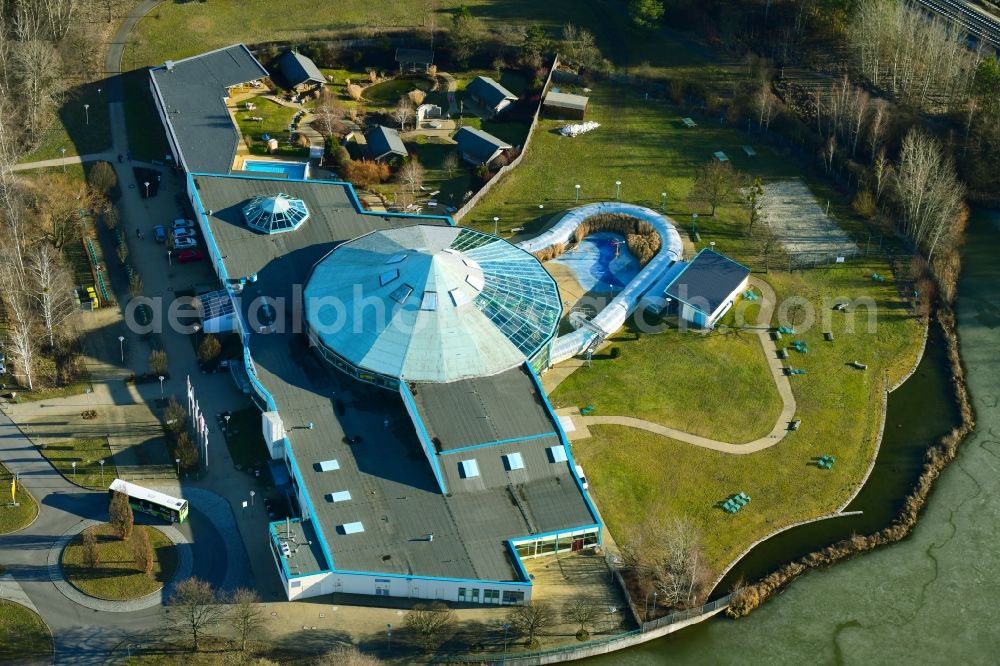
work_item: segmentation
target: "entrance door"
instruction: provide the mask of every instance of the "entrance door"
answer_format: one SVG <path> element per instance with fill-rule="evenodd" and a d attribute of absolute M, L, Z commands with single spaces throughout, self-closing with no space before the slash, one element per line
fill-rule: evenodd
<path fill-rule="evenodd" d="M 573 539 L 571 549 L 573 551 L 579 551 L 583 549 L 584 545 L 584 541 L 581 537 L 580 539 Z"/>

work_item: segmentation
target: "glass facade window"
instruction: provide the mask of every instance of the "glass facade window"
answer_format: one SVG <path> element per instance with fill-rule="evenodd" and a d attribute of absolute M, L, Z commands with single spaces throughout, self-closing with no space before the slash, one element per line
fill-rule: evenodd
<path fill-rule="evenodd" d="M 503 604 L 506 605 L 511 604 L 516 605 L 520 605 L 524 603 L 524 592 L 514 591 L 504 591 L 503 596 Z"/>

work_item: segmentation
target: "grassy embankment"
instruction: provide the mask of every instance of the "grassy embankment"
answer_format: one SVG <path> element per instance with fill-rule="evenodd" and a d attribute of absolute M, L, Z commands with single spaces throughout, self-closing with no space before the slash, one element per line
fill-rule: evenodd
<path fill-rule="evenodd" d="M 870 272 L 890 273 L 885 260 L 875 257 L 799 273 L 772 272 L 766 276 L 781 301 L 797 295 L 819 319 L 808 331 L 794 337 L 808 342 L 809 354 L 793 352 L 787 364 L 807 369 L 808 375 L 791 378 L 803 427 L 772 448 L 747 456 L 724 455 L 631 428 L 595 425 L 592 438 L 574 444 L 574 454 L 587 470 L 593 494 L 615 538 L 622 539 L 644 520 L 686 516 L 700 529 L 710 566 L 717 572 L 748 544 L 778 527 L 833 511 L 859 482 L 871 458 L 879 424 L 884 374 L 892 382 L 913 365 L 921 338 L 921 323 L 910 317 L 893 284 L 872 283 Z M 683 129 L 678 114 L 627 89 L 606 83 L 595 84 L 587 117 L 603 124 L 597 131 L 571 140 L 551 132 L 560 122 L 543 121 L 525 159 L 513 174 L 498 184 L 463 223 L 487 229 L 498 214 L 502 230 L 522 225 L 536 231 L 573 203 L 574 184 L 581 183 L 581 202 L 614 199 L 614 180 L 622 180 L 622 199 L 658 208 L 660 191 L 668 191 L 668 213 L 688 228 L 691 212 L 699 212 L 700 248 L 715 240 L 718 249 L 740 260 L 756 262 L 752 242 L 745 234 L 745 214 L 734 205 L 722 205 L 714 218 L 704 206 L 687 200 L 696 168 L 718 150 L 724 150 L 740 170 L 767 180 L 801 175 L 801 167 L 758 145 L 758 157 L 746 159 L 741 150 L 746 135 L 699 117 L 699 128 Z M 552 396 L 556 404 L 593 404 L 600 414 L 634 416 L 719 439 L 742 443 L 771 429 L 778 395 L 765 373 L 759 344 L 747 335 L 669 332 L 633 340 L 627 332 L 615 343 L 623 349 L 620 359 L 596 359 L 592 368 L 577 370 Z M 875 329 L 866 331 L 866 317 L 830 312 L 830 298 L 871 298 L 878 306 Z M 848 204 L 818 182 L 808 181 L 816 196 L 831 199 L 831 211 L 849 232 L 860 235 L 860 221 L 850 216 Z M 740 490 L 754 498 L 749 506 L 731 517 L 717 503 Z M 832 471 L 819 470 L 811 461 L 822 454 L 833 454 L 838 460 Z M 870 364 L 865 373 L 845 365 L 855 359 Z M 823 330 L 832 330 L 835 342 L 823 341 Z M 852 317 L 857 325 L 853 334 L 845 328 Z"/>
<path fill-rule="evenodd" d="M 24 528 L 33 522 L 38 512 L 38 506 L 32 495 L 20 483 L 16 488 L 16 500 L 17 506 L 12 506 L 10 502 L 10 492 L 12 475 L 6 467 L 0 464 L 0 492 L 3 498 L 0 502 L 0 534 L 8 534 Z"/>
<path fill-rule="evenodd" d="M 135 567 L 131 541 L 122 541 L 109 524 L 102 524 L 84 530 L 96 534 L 99 563 L 93 570 L 84 564 L 83 532 L 66 546 L 62 556 L 62 565 L 67 579 L 76 587 L 86 594 L 103 599 L 118 600 L 136 599 L 161 589 L 172 576 L 177 564 L 176 546 L 160 531 L 147 525 L 135 525 L 134 530 L 146 530 L 154 555 L 152 575 L 147 575 Z"/>
<path fill-rule="evenodd" d="M 53 652 L 53 643 L 50 630 L 38 614 L 19 604 L 5 600 L 0 600 L 0 663 L 24 663 L 31 660 L 42 662 L 51 659 Z"/>

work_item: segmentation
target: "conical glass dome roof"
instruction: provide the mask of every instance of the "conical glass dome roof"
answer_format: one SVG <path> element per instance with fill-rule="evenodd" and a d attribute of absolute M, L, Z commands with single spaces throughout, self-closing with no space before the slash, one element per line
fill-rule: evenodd
<path fill-rule="evenodd" d="M 279 193 L 275 195 L 266 196 L 260 195 L 253 198 L 243 209 L 243 214 L 248 226 L 264 233 L 277 233 L 296 229 L 308 219 L 309 215 L 308 209 L 303 201 L 283 193 Z"/>
<path fill-rule="evenodd" d="M 496 237 L 466 228 L 419 225 L 371 233 L 341 245 L 316 265 L 304 290 L 306 317 L 314 339 L 333 354 L 361 370 L 409 381 L 442 382 L 495 374 L 524 363 L 545 348 L 556 331 L 562 306 L 555 283 L 534 256 Z"/>

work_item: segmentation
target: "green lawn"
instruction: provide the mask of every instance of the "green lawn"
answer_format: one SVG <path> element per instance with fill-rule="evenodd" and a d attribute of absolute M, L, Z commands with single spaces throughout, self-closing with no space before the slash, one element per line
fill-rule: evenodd
<path fill-rule="evenodd" d="M 0 600 L 0 663 L 23 663 L 34 660 L 50 661 L 53 653 L 53 643 L 50 630 L 37 613 L 19 604 L 5 600 Z"/>
<path fill-rule="evenodd" d="M 117 476 L 117 470 L 112 459 L 111 452 L 104 438 L 92 438 L 70 440 L 46 445 L 41 452 L 57 470 L 69 480 L 81 486 L 99 490 L 106 490 L 111 481 Z M 103 481 L 101 467 L 98 461 L 104 459 Z M 77 462 L 75 472 L 71 463 Z"/>
<path fill-rule="evenodd" d="M 598 415 L 629 415 L 694 434 L 731 443 L 745 443 L 769 433 L 781 411 L 781 402 L 756 335 L 733 330 L 705 335 L 671 329 L 661 334 L 643 335 L 636 341 L 633 331 L 624 331 L 611 340 L 622 351 L 619 358 L 611 359 L 607 350 L 595 355 L 592 366 L 580 368 L 558 386 L 551 397 L 555 407 L 593 405 Z M 720 405 L 724 405 L 731 418 L 720 418 Z M 635 386 L 635 391 L 622 390 L 622 386 Z"/>
<path fill-rule="evenodd" d="M 16 498 L 17 506 L 11 506 L 10 499 L 10 493 L 12 474 L 0 463 L 0 492 L 4 496 L 0 503 L 0 534 L 8 534 L 21 529 L 32 523 L 38 512 L 38 506 L 32 495 L 19 483 L 16 489 Z"/>
<path fill-rule="evenodd" d="M 426 0 L 402 0 L 374 5 L 368 0 L 341 0 L 335 12 L 318 11 L 315 0 L 289 0 L 279 3 L 268 0 L 213 0 L 209 2 L 163 2 L 141 20 L 132 34 L 123 59 L 125 69 L 159 65 L 167 59 L 177 59 L 241 41 L 249 44 L 323 38 L 369 26 L 378 26 L 396 31 L 425 26 Z M 676 70 L 696 66 L 706 61 L 703 49 L 678 41 L 673 34 L 638 33 L 629 21 L 623 3 L 616 0 L 450 0 L 443 0 L 436 11 L 438 26 L 446 27 L 457 7 L 462 4 L 492 28 L 507 24 L 540 25 L 551 38 L 558 38 L 563 25 L 569 21 L 592 32 L 603 55 L 623 69 L 641 68 L 644 72 L 655 75 L 667 75 Z"/>
<path fill-rule="evenodd" d="M 433 82 L 428 76 L 414 75 L 408 75 L 371 85 L 364 90 L 363 98 L 371 105 L 382 107 L 393 107 L 398 103 L 400 98 L 407 95 L 411 90 L 418 89 L 428 93 L 433 86 Z"/>
<path fill-rule="evenodd" d="M 135 525 L 134 530 L 145 530 L 154 552 L 154 563 L 152 575 L 147 575 L 135 568 L 131 542 L 122 541 L 108 523 L 89 528 L 84 532 L 93 532 L 96 536 L 100 563 L 92 570 L 83 564 L 83 533 L 75 537 L 66 547 L 62 555 L 62 566 L 67 579 L 76 587 L 86 594 L 103 599 L 122 600 L 135 599 L 152 593 L 162 588 L 172 577 L 177 564 L 176 546 L 160 531 L 147 525 Z"/>
<path fill-rule="evenodd" d="M 458 153 L 455 144 L 428 140 L 424 136 L 417 141 L 406 143 L 407 150 L 426 168 L 424 186 L 431 188 L 427 191 L 439 191 L 435 198 L 439 203 L 438 212 L 443 212 L 445 206 L 461 207 L 465 193 L 474 189 L 473 183 L 475 179 L 468 164 L 459 161 L 458 166 L 450 174 L 443 166 L 446 156 Z M 426 208 L 424 212 L 433 213 L 434 209 Z"/>
<path fill-rule="evenodd" d="M 793 337 L 808 342 L 809 354 L 790 353 L 789 365 L 806 369 L 809 374 L 791 378 L 802 428 L 786 436 L 777 446 L 744 457 L 722 454 L 633 429 L 611 426 L 593 426 L 591 438 L 574 443 L 574 457 L 586 468 L 592 492 L 615 538 L 621 540 L 649 515 L 659 519 L 685 515 L 700 528 L 711 567 L 718 572 L 749 543 L 778 527 L 829 512 L 843 502 L 861 479 L 873 455 L 880 415 L 884 374 L 892 384 L 913 365 L 920 340 L 920 323 L 907 315 L 892 285 L 875 285 L 868 278 L 872 270 L 888 271 L 883 262 L 868 262 L 792 274 L 772 273 L 767 277 L 778 293 L 779 301 L 794 295 L 808 300 L 820 321 Z M 662 402 L 702 414 L 722 429 L 733 429 L 727 422 L 739 421 L 744 402 L 722 382 L 709 381 L 700 387 L 679 387 Z M 847 331 L 849 318 L 830 311 L 829 298 L 842 297 L 869 297 L 879 305 L 877 325 L 868 332 L 866 314 L 856 316 L 854 333 Z M 716 503 L 741 490 L 752 497 L 751 503 L 734 517 L 722 511 Z M 838 459 L 831 471 L 819 470 L 811 461 L 826 453 Z M 829 314 L 835 342 L 824 342 L 822 317 Z M 703 393 L 715 394 L 716 409 L 713 417 L 710 405 L 703 406 Z M 846 365 L 855 358 L 870 365 L 864 373 Z M 677 363 L 677 355 L 664 349 L 663 365 Z M 629 360 L 628 347 L 615 364 Z M 597 403 L 600 413 L 612 413 Z"/>
<path fill-rule="evenodd" d="M 246 111 L 242 108 L 235 114 L 241 135 L 251 137 L 254 143 L 250 147 L 250 153 L 262 155 L 268 154 L 266 142 L 262 137 L 266 134 L 279 141 L 279 147 L 275 155 L 293 156 L 300 157 L 308 156 L 309 149 L 289 145 L 288 140 L 289 133 L 288 128 L 296 112 L 294 108 L 283 106 L 263 97 L 254 97 L 251 101 L 257 106 L 253 111 Z M 262 121 L 248 120 L 252 117 L 264 119 Z"/>
<path fill-rule="evenodd" d="M 22 389 L 18 391 L 17 402 L 27 402 L 67 397 L 82 394 L 92 387 L 88 379 L 82 378 L 63 386 L 53 387 L 42 387 L 29 391 Z M 47 370 L 50 376 L 53 364 L 51 357 L 44 357 L 39 359 L 40 369 L 44 375 Z"/>
<path fill-rule="evenodd" d="M 20 158 L 19 162 L 31 162 L 62 157 L 65 147 L 65 156 L 82 155 L 101 152 L 108 149 L 111 144 L 111 138 L 108 114 L 106 82 L 99 82 L 73 88 L 67 91 L 64 99 L 51 126 L 36 149 Z M 88 109 L 84 110 L 84 104 L 90 105 Z"/>

